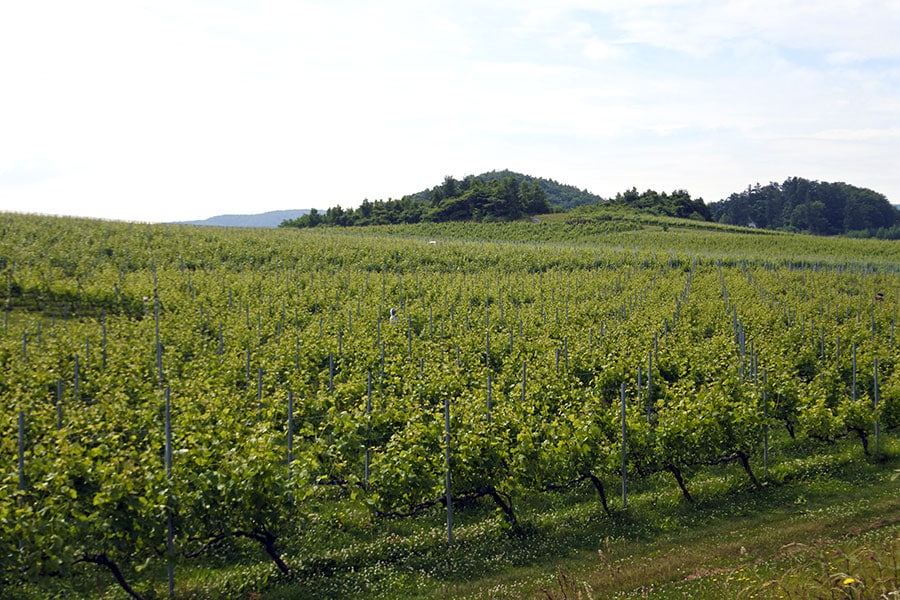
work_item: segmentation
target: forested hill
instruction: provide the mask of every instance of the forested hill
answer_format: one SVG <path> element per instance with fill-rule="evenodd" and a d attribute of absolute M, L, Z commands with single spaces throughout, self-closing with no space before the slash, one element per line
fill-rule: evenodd
<path fill-rule="evenodd" d="M 626 207 L 650 214 L 703 221 L 711 221 L 711 214 L 709 208 L 704 202 L 702 198 L 693 199 L 687 190 L 676 190 L 669 194 L 649 189 L 642 193 L 638 192 L 635 187 L 623 193 L 617 193 L 616 197 L 609 201 L 609 205 Z"/>
<path fill-rule="evenodd" d="M 649 190 L 641 194 L 634 188 L 609 200 L 584 190 L 548 179 L 503 170 L 487 172 L 477 176 L 469 175 L 462 179 L 446 176 L 441 184 L 396 200 L 364 200 L 357 209 L 345 209 L 338 205 L 322 213 L 313 209 L 306 215 L 282 222 L 281 227 L 357 226 L 406 223 L 456 221 L 507 221 L 554 211 L 565 211 L 587 205 L 618 205 L 658 215 L 710 221 L 710 211 L 701 198 L 693 199 L 687 191 L 677 190 L 670 195 Z"/>
<path fill-rule="evenodd" d="M 757 184 L 741 192 L 731 194 L 727 199 L 709 204 L 713 220 L 724 223 L 745 226 L 793 231 L 822 235 L 835 235 L 853 233 L 896 239 L 900 233 L 900 213 L 890 204 L 885 196 L 874 191 L 840 182 L 834 183 L 822 182 L 793 177 L 780 184 L 774 182 L 764 186 Z"/>
<path fill-rule="evenodd" d="M 503 175 L 499 177 L 483 177 L 468 176 L 460 181 L 448 175 L 442 184 L 431 189 L 396 200 L 364 200 L 357 209 L 344 209 L 338 205 L 330 208 L 323 214 L 314 209 L 299 218 L 282 222 L 281 227 L 358 226 L 407 223 L 457 221 L 510 221 L 533 215 L 549 213 L 553 210 L 543 189 L 536 181 Z"/>
<path fill-rule="evenodd" d="M 526 183 L 540 187 L 552 209 L 565 211 L 578 206 L 589 204 L 598 204 L 604 202 L 603 198 L 586 190 L 580 190 L 575 186 L 563 184 L 554 180 L 522 174 L 504 169 L 499 171 L 494 170 L 477 176 L 469 175 L 461 181 L 464 185 L 468 182 L 478 180 L 487 183 L 497 182 L 509 178 L 517 180 L 519 184 Z M 447 177 L 442 185 L 413 194 L 412 198 L 431 201 L 436 194 L 440 195 L 447 183 L 455 181 L 453 177 Z"/>

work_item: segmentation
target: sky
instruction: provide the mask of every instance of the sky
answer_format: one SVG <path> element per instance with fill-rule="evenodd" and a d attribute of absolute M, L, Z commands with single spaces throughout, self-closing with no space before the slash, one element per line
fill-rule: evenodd
<path fill-rule="evenodd" d="M 710 204 L 757 183 L 782 182 L 789 177 L 843 182 L 875 190 L 900 205 L 900 0 L 382 0 L 376 3 L 359 0 L 0 0 L 0 211 L 79 216 L 142 222 L 165 222 L 300 208 L 356 207 L 361 201 L 402 197 L 440 184 L 447 175 L 458 178 L 503 169 L 555 180 L 608 198 L 629 189 L 686 190 Z"/>

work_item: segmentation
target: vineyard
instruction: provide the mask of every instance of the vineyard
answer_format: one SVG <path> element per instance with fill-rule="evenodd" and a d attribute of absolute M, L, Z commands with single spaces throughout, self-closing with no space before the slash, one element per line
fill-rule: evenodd
<path fill-rule="evenodd" d="M 847 444 L 872 465 L 895 463 L 900 411 L 897 316 L 900 303 L 900 245 L 874 240 L 842 240 L 630 221 L 431 225 L 340 230 L 227 230 L 0 214 L 0 395 L 3 401 L 0 442 L 5 460 L 0 482 L 0 586 L 7 597 L 135 597 L 205 597 L 186 583 L 183 574 L 221 570 L 233 555 L 254 563 L 239 588 L 219 588 L 224 598 L 276 587 L 322 589 L 345 562 L 362 571 L 392 555 L 399 562 L 415 553 L 408 523 L 429 521 L 433 547 L 449 552 L 469 535 L 501 540 L 536 534 L 532 508 L 574 491 L 602 517 L 623 512 L 650 481 L 690 506 L 704 493 L 695 483 L 711 471 L 728 473 L 749 490 L 777 484 L 794 468 L 836 444 Z M 362 536 L 378 559 L 342 554 L 342 541 Z M 360 578 L 336 595 L 390 595 Z M 428 574 L 412 572 L 410 586 L 429 590 Z M 785 458 L 785 446 L 802 447 L 809 458 Z"/>

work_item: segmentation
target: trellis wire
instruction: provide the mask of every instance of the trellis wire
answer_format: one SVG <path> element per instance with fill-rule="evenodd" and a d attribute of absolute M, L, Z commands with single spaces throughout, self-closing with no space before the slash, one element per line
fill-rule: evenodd
<path fill-rule="evenodd" d="M 19 491 L 24 491 L 26 486 L 24 466 L 25 434 L 25 418 L 24 411 L 20 410 L 18 414 L 18 474 L 19 478 L 18 483 L 18 487 Z"/>
<path fill-rule="evenodd" d="M 334 357 L 330 352 L 328 361 L 329 369 L 329 384 L 328 389 L 329 393 L 334 393 L 334 372 L 335 374 Z"/>
<path fill-rule="evenodd" d="M 262 397 L 263 383 L 263 368 L 258 366 L 257 373 L 257 397 L 258 409 L 260 413 L 260 418 L 262 417 L 263 407 Z"/>
<path fill-rule="evenodd" d="M 170 388 L 167 386 L 165 390 L 165 462 L 166 480 L 171 491 L 172 467 L 172 440 Z M 168 594 L 169 598 L 174 598 L 174 528 L 173 515 L 171 505 L 167 509 L 167 558 Z"/>
<path fill-rule="evenodd" d="M 447 540 L 448 544 L 453 544 L 453 519 L 452 502 L 451 479 L 450 445 L 451 441 L 450 426 L 450 403 L 449 398 L 444 398 L 444 405 L 445 429 L 445 465 L 446 469 L 445 478 L 446 505 L 447 525 Z"/>
<path fill-rule="evenodd" d="M 621 450 L 622 465 L 621 469 L 622 479 L 622 494 L 623 508 L 627 508 L 627 463 L 626 440 L 626 385 L 623 381 L 621 385 L 621 431 L 622 435 Z"/>
<path fill-rule="evenodd" d="M 62 404 L 63 386 L 62 379 L 57 379 L 56 386 L 56 398 L 57 428 L 58 430 L 62 428 L 63 414 L 62 408 Z"/>
<path fill-rule="evenodd" d="M 763 369 L 763 390 L 762 394 L 764 418 L 763 430 L 764 434 L 764 468 L 766 476 L 768 477 L 769 438 L 768 410 L 767 399 L 767 370 Z"/>
<path fill-rule="evenodd" d="M 651 414 L 653 406 L 652 397 L 652 373 L 654 352 L 648 352 L 647 384 L 647 419 L 649 424 L 651 418 Z M 656 333 L 655 335 L 655 344 L 656 342 Z"/>
<path fill-rule="evenodd" d="M 371 370 L 367 374 L 367 399 L 366 403 L 367 425 L 367 432 L 365 453 L 364 466 L 364 474 L 363 487 L 368 490 L 370 471 L 371 447 L 370 449 L 372 424 L 371 422 L 372 402 L 373 384 Z"/>
<path fill-rule="evenodd" d="M 880 421 L 878 417 L 879 389 L 878 360 L 875 357 L 874 362 L 873 401 L 873 408 L 875 415 L 874 433 L 875 435 L 875 456 L 879 456 L 880 428 Z"/>
<path fill-rule="evenodd" d="M 18 484 L 18 491 L 25 492 L 26 484 L 24 460 L 25 440 L 25 422 L 24 411 L 20 410 L 18 414 L 18 475 L 19 479 Z M 20 539 L 18 543 L 20 554 L 23 552 L 25 543 L 24 539 Z M 24 500 L 21 495 L 18 500 L 20 504 Z"/>
<path fill-rule="evenodd" d="M 521 400 L 524 405 L 526 398 L 527 372 L 527 363 L 523 361 L 522 374 L 522 381 Z"/>
<path fill-rule="evenodd" d="M 288 474 L 288 479 L 292 480 L 293 460 L 293 438 L 294 434 L 293 427 L 293 390 L 288 390 L 287 419 L 287 452 Z"/>
<path fill-rule="evenodd" d="M 487 411 L 486 415 L 487 419 L 487 423 L 490 424 L 492 419 L 492 376 L 488 373 L 487 380 Z"/>
<path fill-rule="evenodd" d="M 80 370 L 79 357 L 76 355 L 74 358 L 74 376 L 73 395 L 75 402 L 79 401 L 80 397 Z"/>
<path fill-rule="evenodd" d="M 154 314 L 155 336 L 155 341 L 156 363 L 159 383 L 162 384 L 163 380 L 162 347 L 160 339 L 159 306 L 159 298 L 158 293 L 154 289 Z"/>

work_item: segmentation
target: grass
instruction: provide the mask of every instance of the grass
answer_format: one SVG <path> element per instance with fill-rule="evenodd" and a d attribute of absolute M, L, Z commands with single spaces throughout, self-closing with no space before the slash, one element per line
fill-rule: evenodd
<path fill-rule="evenodd" d="M 839 503 L 791 516 L 787 510 L 719 522 L 695 531 L 672 535 L 648 547 L 600 550 L 593 566 L 586 560 L 559 566 L 555 581 L 540 590 L 545 597 L 554 598 L 642 598 L 831 597 L 818 594 L 847 579 L 871 582 L 871 587 L 888 591 L 897 589 L 898 577 L 896 566 L 900 557 L 898 517 L 900 504 L 896 498 L 887 494 L 872 502 L 870 497 L 843 498 Z M 873 571 L 873 564 L 883 567 Z"/>
<path fill-rule="evenodd" d="M 648 597 L 661 598 L 709 598 L 738 597 L 737 591 L 749 596 L 779 589 L 772 581 L 795 587 L 812 584 L 807 574 L 815 568 L 798 560 L 806 555 L 790 550 L 805 547 L 823 550 L 846 544 L 852 546 L 861 532 L 878 533 L 886 544 L 893 540 L 892 550 L 883 557 L 886 562 L 900 560 L 897 543 L 900 526 L 900 503 L 896 482 L 885 476 L 864 486 L 849 486 L 837 479 L 793 484 L 759 493 L 738 494 L 715 505 L 711 502 L 692 511 L 673 511 L 648 524 L 648 517 L 634 514 L 635 529 L 656 527 L 657 537 L 638 536 L 597 538 L 595 551 L 583 550 L 575 556 L 553 561 L 555 566 L 532 572 L 526 569 L 517 573 L 521 578 L 511 590 L 504 587 L 503 579 L 474 582 L 468 589 L 458 588 L 456 598 L 508 598 L 523 597 L 566 598 Z M 895 568 L 891 583 L 896 589 L 898 578 Z"/>
<path fill-rule="evenodd" d="M 847 442 L 819 455 L 816 466 L 801 457 L 785 457 L 762 490 L 751 489 L 735 468 L 712 469 L 697 475 L 692 483 L 697 503 L 685 504 L 671 480 L 659 476 L 639 482 L 625 509 L 619 501 L 611 517 L 604 514 L 588 489 L 524 499 L 519 503 L 529 529 L 520 536 L 509 535 L 486 504 L 459 510 L 454 545 L 447 547 L 440 509 L 420 518 L 372 525 L 385 529 L 361 535 L 362 525 L 350 525 L 319 552 L 308 546 L 294 582 L 275 584 L 258 597 L 263 600 L 296 600 L 308 598 L 449 598 L 464 599 L 543 598 L 744 598 L 881 597 L 864 595 L 873 589 L 897 590 L 900 529 L 900 484 L 894 474 L 900 454 L 896 441 L 891 441 L 886 464 L 864 461 L 857 445 Z M 801 454 L 805 449 L 799 445 L 785 452 Z"/>

